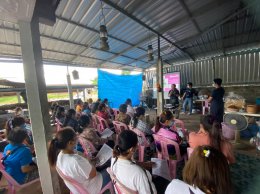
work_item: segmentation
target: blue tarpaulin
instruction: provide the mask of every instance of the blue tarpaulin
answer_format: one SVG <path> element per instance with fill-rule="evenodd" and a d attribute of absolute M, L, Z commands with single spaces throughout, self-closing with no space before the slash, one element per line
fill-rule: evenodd
<path fill-rule="evenodd" d="M 100 70 L 98 70 L 98 97 L 102 99 L 106 98 L 111 102 L 110 105 L 113 108 L 117 108 L 126 101 L 127 98 L 130 98 L 132 101 L 132 105 L 135 106 L 139 105 L 140 101 L 139 99 L 142 91 L 142 74 L 134 75 L 117 75 Z"/>

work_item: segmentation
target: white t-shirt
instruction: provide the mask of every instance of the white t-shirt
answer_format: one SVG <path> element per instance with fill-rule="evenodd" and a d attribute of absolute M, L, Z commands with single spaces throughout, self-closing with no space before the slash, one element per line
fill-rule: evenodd
<path fill-rule="evenodd" d="M 143 169 L 137 165 L 128 160 L 118 159 L 114 165 L 115 158 L 112 158 L 111 164 L 111 168 L 114 174 L 121 183 L 128 188 L 138 192 L 138 194 L 146 194 L 151 193 L 149 185 L 150 182 L 152 189 L 154 194 L 158 193 L 157 192 L 153 183 L 151 174 L 147 171 L 146 170 L 146 175 Z M 148 183 L 148 178 L 149 180 L 149 182 Z"/>
<path fill-rule="evenodd" d="M 64 175 L 68 176 L 74 179 L 84 187 L 91 194 L 96 194 L 100 192 L 102 185 L 102 176 L 101 174 L 97 172 L 97 174 L 94 178 L 90 179 L 89 180 L 89 175 L 92 169 L 92 165 L 90 164 L 88 160 L 81 156 L 76 154 L 65 154 L 61 151 L 58 156 L 56 166 L 62 171 Z M 72 185 L 67 182 L 65 182 L 65 183 L 72 192 L 74 194 L 79 194 L 75 188 Z"/>
<path fill-rule="evenodd" d="M 170 184 L 168 185 L 166 190 L 165 193 L 166 194 L 174 194 L 172 193 L 177 194 L 206 194 L 203 192 L 198 188 L 193 187 L 182 181 L 177 179 L 173 179 L 175 180 L 172 180 Z"/>
<path fill-rule="evenodd" d="M 135 111 L 132 106 L 128 105 L 127 106 L 127 113 L 125 114 L 127 114 L 132 118 L 134 115 Z"/>

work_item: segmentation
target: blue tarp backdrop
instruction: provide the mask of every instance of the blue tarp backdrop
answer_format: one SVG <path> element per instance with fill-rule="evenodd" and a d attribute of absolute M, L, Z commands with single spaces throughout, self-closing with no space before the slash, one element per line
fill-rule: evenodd
<path fill-rule="evenodd" d="M 142 91 L 142 74 L 134 75 L 117 75 L 100 70 L 98 70 L 98 97 L 102 99 L 103 100 L 104 98 L 108 98 L 109 102 L 111 102 L 110 106 L 113 108 L 117 108 L 126 101 L 127 98 L 130 98 L 132 101 L 132 105 L 135 106 L 139 105 L 140 101 L 139 98 Z"/>

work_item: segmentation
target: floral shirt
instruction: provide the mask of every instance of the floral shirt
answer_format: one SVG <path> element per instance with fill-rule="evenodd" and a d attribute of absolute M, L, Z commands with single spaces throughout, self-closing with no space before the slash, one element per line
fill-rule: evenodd
<path fill-rule="evenodd" d="M 106 142 L 106 140 L 101 138 L 97 133 L 95 129 L 91 128 L 86 128 L 88 129 L 84 129 L 84 130 L 80 136 L 90 141 L 95 147 L 97 149 Z"/>
<path fill-rule="evenodd" d="M 131 117 L 127 114 L 125 114 L 121 112 L 116 116 L 116 119 L 114 120 L 127 124 L 125 125 L 129 125 L 131 120 Z"/>

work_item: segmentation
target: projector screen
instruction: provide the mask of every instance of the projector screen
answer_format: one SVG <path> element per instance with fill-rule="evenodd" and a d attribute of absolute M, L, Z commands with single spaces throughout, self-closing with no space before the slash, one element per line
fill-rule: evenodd
<path fill-rule="evenodd" d="M 169 99 L 168 94 L 168 93 L 171 89 L 171 85 L 174 84 L 176 84 L 176 88 L 180 91 L 180 72 L 174 72 L 172 73 L 168 73 L 163 75 L 163 80 L 164 84 L 163 82 L 164 99 Z"/>

